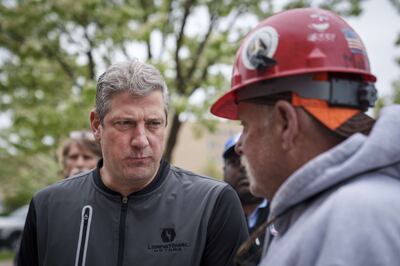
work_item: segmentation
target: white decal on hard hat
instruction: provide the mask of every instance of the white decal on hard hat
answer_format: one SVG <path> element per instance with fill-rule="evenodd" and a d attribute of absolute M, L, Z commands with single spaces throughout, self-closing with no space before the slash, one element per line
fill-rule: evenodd
<path fill-rule="evenodd" d="M 322 14 L 318 13 L 313 13 L 315 14 L 311 14 L 310 17 L 312 20 L 311 24 L 309 24 L 309 27 L 319 32 L 323 32 L 327 30 L 330 26 L 329 22 L 328 21 L 328 17 Z"/>
<path fill-rule="evenodd" d="M 261 55 L 268 58 L 272 58 L 276 50 L 278 45 L 278 41 L 279 37 L 277 32 L 273 27 L 267 26 L 255 31 L 248 36 L 243 46 L 242 52 L 241 57 L 242 55 L 242 61 L 245 67 L 252 70 L 258 68 L 251 60 L 252 57 L 262 54 Z"/>
<path fill-rule="evenodd" d="M 333 33 L 326 32 L 330 27 L 330 25 L 328 21 L 329 19 L 327 16 L 320 13 L 315 13 L 310 15 L 311 23 L 307 26 L 311 29 L 315 31 L 313 32 L 308 34 L 307 39 L 308 41 L 313 42 L 331 42 L 335 41 L 336 37 L 337 36 Z"/>
<path fill-rule="evenodd" d="M 326 42 L 330 41 L 331 42 L 335 41 L 336 35 L 333 33 L 311 33 L 307 36 L 307 40 L 311 42 Z"/>

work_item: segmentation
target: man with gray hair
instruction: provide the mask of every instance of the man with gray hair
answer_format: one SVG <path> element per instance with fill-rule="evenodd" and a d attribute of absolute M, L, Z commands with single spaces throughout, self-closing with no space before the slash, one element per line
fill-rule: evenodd
<path fill-rule="evenodd" d="M 211 112 L 220 117 L 241 121 L 243 130 L 234 150 L 244 159 L 249 174 L 250 190 L 253 195 L 266 198 L 270 201 L 270 211 L 266 222 L 239 250 L 237 259 L 238 265 L 252 265 L 252 240 L 265 232 L 265 239 L 260 266 L 318 266 L 324 265 L 383 266 L 399 265 L 400 259 L 400 106 L 393 105 L 382 110 L 379 118 L 375 120 L 365 113 L 369 107 L 373 107 L 377 97 L 376 80 L 370 69 L 367 53 L 358 34 L 340 17 L 330 11 L 317 8 L 299 8 L 277 13 L 260 22 L 243 40 L 237 53 L 232 73 L 231 89 L 218 99 L 211 108 Z M 256 46 L 260 42 L 267 44 L 263 47 Z"/>
<path fill-rule="evenodd" d="M 135 60 L 130 62 L 112 65 L 98 80 L 96 96 L 96 109 L 90 113 L 91 128 L 102 149 L 102 158 L 95 169 L 91 172 L 79 174 L 39 191 L 32 199 L 23 235 L 19 257 L 19 265 L 77 265 L 105 266 L 116 265 L 183 265 L 198 266 L 233 265 L 233 256 L 240 245 L 248 236 L 244 217 L 239 200 L 234 190 L 224 183 L 177 168 L 162 159 L 162 154 L 165 146 L 168 104 L 168 94 L 165 82 L 158 70 L 152 66 Z"/>

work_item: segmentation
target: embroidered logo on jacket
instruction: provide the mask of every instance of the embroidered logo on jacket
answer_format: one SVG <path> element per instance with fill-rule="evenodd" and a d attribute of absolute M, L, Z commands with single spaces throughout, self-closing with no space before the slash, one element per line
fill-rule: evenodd
<path fill-rule="evenodd" d="M 164 228 L 162 229 L 161 238 L 164 243 L 171 242 L 175 239 L 176 234 L 174 228 Z"/>
<path fill-rule="evenodd" d="M 176 232 L 174 228 L 168 227 L 170 228 L 161 228 L 161 232 L 160 236 L 162 243 L 152 244 L 148 244 L 148 250 L 150 250 L 156 253 L 171 252 L 180 252 L 189 247 L 189 243 L 185 242 L 174 242 L 174 241 L 176 237 Z"/>

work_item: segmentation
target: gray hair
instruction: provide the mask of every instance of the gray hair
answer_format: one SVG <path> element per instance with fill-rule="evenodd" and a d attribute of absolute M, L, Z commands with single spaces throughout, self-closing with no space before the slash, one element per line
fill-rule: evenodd
<path fill-rule="evenodd" d="M 96 94 L 96 112 L 98 115 L 101 123 L 103 123 L 105 116 L 110 110 L 110 103 L 113 96 L 121 92 L 127 92 L 135 96 L 147 96 L 152 92 L 158 90 L 162 92 L 164 104 L 164 109 L 167 117 L 168 111 L 168 105 L 169 99 L 167 86 L 164 79 L 158 70 L 152 65 L 141 62 L 136 59 L 131 61 L 111 65 L 98 79 Z"/>

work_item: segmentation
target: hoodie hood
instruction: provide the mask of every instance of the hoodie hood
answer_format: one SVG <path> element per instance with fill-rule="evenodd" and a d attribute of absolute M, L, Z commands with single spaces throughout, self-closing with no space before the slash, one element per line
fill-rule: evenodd
<path fill-rule="evenodd" d="M 316 157 L 304 165 L 291 175 L 281 186 L 274 197 L 271 203 L 271 211 L 269 220 L 273 219 L 279 216 L 290 208 L 302 202 L 319 193 L 332 187 L 341 182 L 348 180 L 364 173 L 379 171 L 395 171 L 399 172 L 400 168 L 400 105 L 394 105 L 383 109 L 379 118 L 368 136 L 359 133 L 352 136 L 340 144 Z M 394 178 L 400 179 L 399 175 L 390 175 Z"/>

